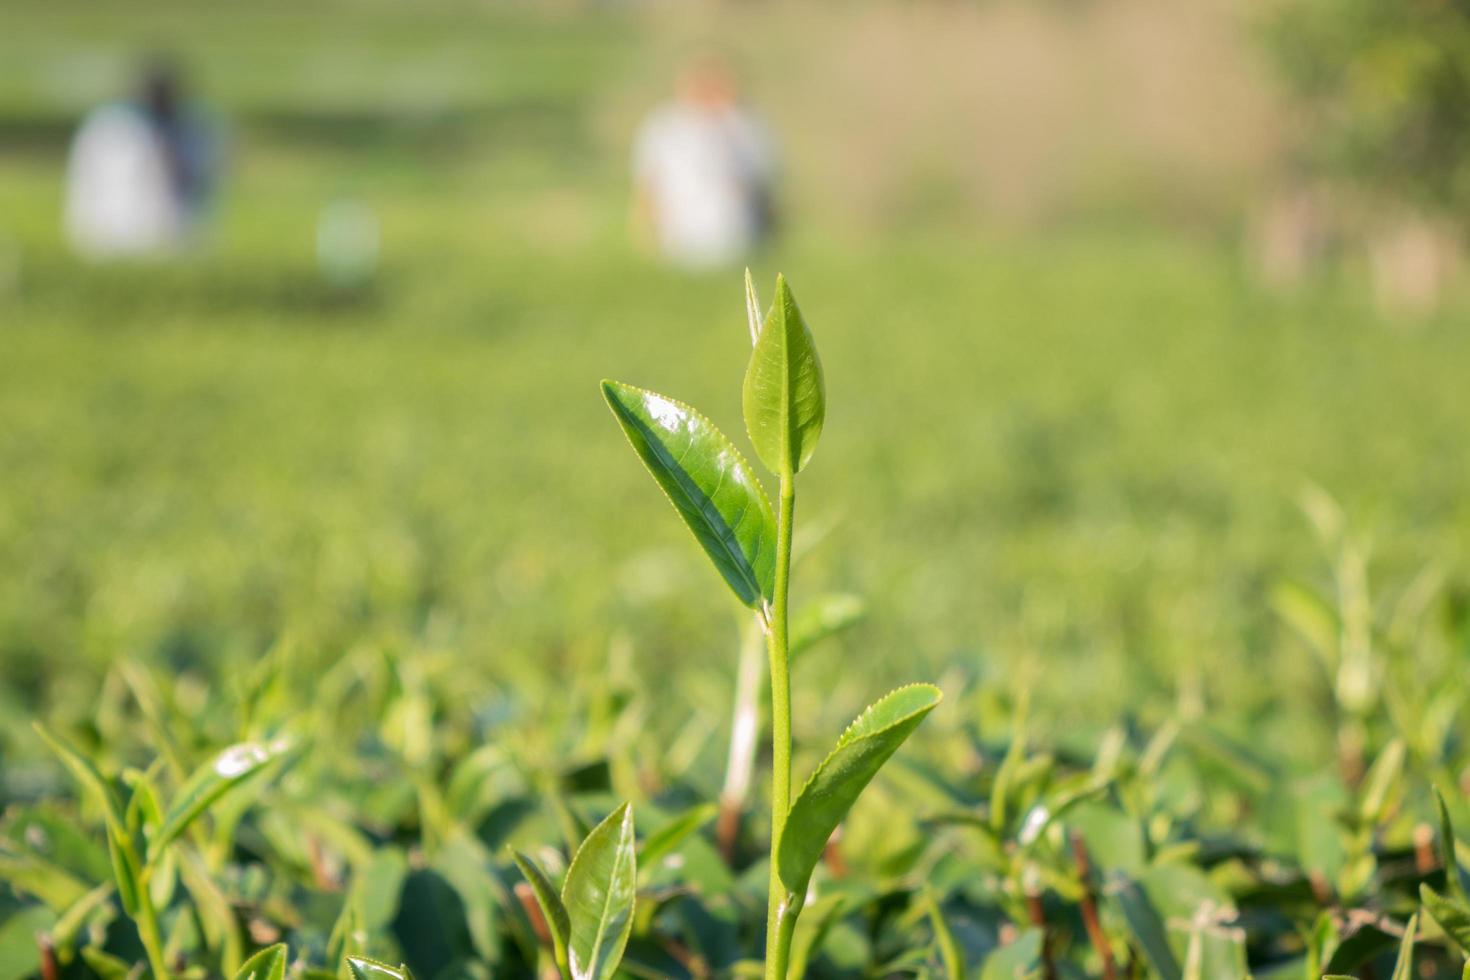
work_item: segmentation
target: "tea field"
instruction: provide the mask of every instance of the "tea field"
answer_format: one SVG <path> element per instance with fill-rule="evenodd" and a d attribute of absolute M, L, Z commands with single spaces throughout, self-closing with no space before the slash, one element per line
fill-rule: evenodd
<path fill-rule="evenodd" d="M 386 6 L 176 12 L 163 34 L 189 50 L 231 130 L 231 175 L 209 249 L 173 265 L 92 268 L 69 255 L 58 231 L 64 148 L 85 84 L 156 33 L 119 5 L 88 12 L 27 2 L 23 29 L 0 36 L 0 930 L 0 978 L 149 976 L 147 930 L 102 799 L 110 793 L 150 870 L 144 884 L 170 975 L 231 977 L 251 952 L 284 941 L 293 971 L 336 973 L 347 954 L 404 964 L 417 977 L 533 977 L 555 966 L 512 847 L 561 878 L 576 843 L 621 801 L 632 801 L 640 854 L 626 976 L 759 976 L 765 922 L 768 751 L 730 837 L 716 831 L 747 619 L 627 450 L 597 387 L 611 376 L 696 404 L 744 447 L 739 381 L 750 352 L 739 269 L 690 275 L 663 267 L 628 241 L 625 116 L 618 100 L 642 84 L 646 40 L 634 15 L 444 6 L 410 19 Z M 792 977 L 1459 977 L 1470 932 L 1463 868 L 1444 869 L 1446 827 L 1470 834 L 1470 438 L 1470 302 L 1411 327 L 1379 321 L 1353 264 L 1288 295 L 1263 290 L 1246 271 L 1236 226 L 1093 219 L 1019 232 L 939 221 L 861 230 L 792 202 L 784 237 L 752 262 L 758 284 L 788 275 L 822 354 L 829 406 L 820 448 L 802 475 L 792 610 L 814 641 L 792 666 L 796 785 L 863 705 L 901 682 L 933 680 L 945 698 L 859 799 L 817 873 L 794 938 Z M 369 285 L 348 289 L 324 282 L 312 256 L 320 207 L 342 197 L 367 203 L 381 222 L 382 264 Z M 79 785 L 32 727 L 35 720 L 96 764 L 102 781 Z M 199 768 L 243 773 L 241 786 L 191 808 L 188 777 Z M 1394 965 L 1423 896 L 1412 973 Z M 237 743 L 254 743 L 245 770 L 210 762 Z"/>

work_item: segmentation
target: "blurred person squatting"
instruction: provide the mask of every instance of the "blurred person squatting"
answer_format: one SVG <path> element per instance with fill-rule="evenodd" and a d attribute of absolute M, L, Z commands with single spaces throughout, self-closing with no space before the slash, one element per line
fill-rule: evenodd
<path fill-rule="evenodd" d="M 169 59 L 154 56 L 143 66 L 134 100 L 103 105 L 87 114 L 73 140 L 68 161 L 64 224 L 75 250 L 92 260 L 177 254 L 197 241 L 216 187 L 219 156 L 217 131 L 204 112 L 189 103 L 179 68 Z"/>
<path fill-rule="evenodd" d="M 775 148 L 764 124 L 756 114 L 741 104 L 733 74 L 722 58 L 707 54 L 691 59 L 680 73 L 675 100 L 654 110 L 641 125 L 634 145 L 635 219 L 641 232 L 650 231 L 661 253 L 671 262 L 690 267 L 712 267 L 737 263 L 772 233 Z"/>

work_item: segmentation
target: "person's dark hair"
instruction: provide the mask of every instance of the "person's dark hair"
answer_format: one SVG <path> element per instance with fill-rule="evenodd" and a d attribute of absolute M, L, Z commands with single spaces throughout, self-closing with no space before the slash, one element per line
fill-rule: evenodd
<path fill-rule="evenodd" d="M 168 55 L 152 54 L 144 61 L 139 78 L 139 102 L 147 112 L 157 120 L 168 121 L 175 117 L 183 100 L 183 75 L 177 61 Z"/>

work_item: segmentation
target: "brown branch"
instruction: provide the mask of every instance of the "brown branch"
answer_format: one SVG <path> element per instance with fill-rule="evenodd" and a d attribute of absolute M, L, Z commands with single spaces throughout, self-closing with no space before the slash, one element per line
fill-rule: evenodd
<path fill-rule="evenodd" d="M 716 840 L 718 849 L 726 864 L 733 869 L 735 854 L 741 823 L 741 813 L 742 805 L 739 800 L 722 795 L 719 804 L 720 808 L 716 826 Z"/>
<path fill-rule="evenodd" d="M 1071 846 L 1082 885 L 1081 913 L 1089 940 L 1101 958 L 1104 980 L 1117 980 L 1116 966 L 1110 946 L 1101 925 L 1092 884 L 1092 867 L 1085 843 L 1080 833 L 1073 831 L 1071 835 Z"/>
<path fill-rule="evenodd" d="M 1426 875 L 1435 870 L 1439 865 L 1434 848 L 1434 831 L 1428 824 L 1420 823 L 1415 826 L 1413 833 L 1413 839 L 1416 871 L 1421 875 Z M 1451 842 L 1447 842 L 1446 850 L 1453 846 Z"/>
<path fill-rule="evenodd" d="M 59 980 L 59 970 L 55 955 L 53 944 L 49 935 L 45 933 L 38 933 L 36 939 L 40 961 L 40 975 L 43 980 Z"/>
<path fill-rule="evenodd" d="M 1040 892 L 1032 889 L 1028 886 L 1025 896 L 1026 906 L 1031 925 L 1041 931 L 1041 946 L 1042 970 L 1044 980 L 1057 980 L 1057 976 Z"/>

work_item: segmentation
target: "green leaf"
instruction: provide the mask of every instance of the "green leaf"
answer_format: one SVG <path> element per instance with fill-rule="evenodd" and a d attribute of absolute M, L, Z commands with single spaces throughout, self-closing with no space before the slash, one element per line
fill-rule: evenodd
<path fill-rule="evenodd" d="M 695 805 L 670 819 L 658 830 L 646 838 L 640 849 L 641 864 L 644 869 L 652 869 L 665 857 L 674 851 L 689 837 L 715 817 L 719 810 L 718 805 L 711 803 Z"/>
<path fill-rule="evenodd" d="M 1365 826 L 1374 827 L 1385 820 L 1393 798 L 1399 789 L 1403 774 L 1406 746 L 1402 739 L 1396 738 L 1388 743 L 1371 766 L 1364 778 L 1359 812 Z"/>
<path fill-rule="evenodd" d="M 980 975 L 980 980 L 1015 980 L 1019 978 L 1029 978 L 1037 975 L 1044 937 L 1041 929 L 1026 929 L 1011 942 L 996 949 L 986 960 Z"/>
<path fill-rule="evenodd" d="M 1420 900 L 1424 910 L 1446 935 L 1464 951 L 1470 951 L 1470 909 L 1465 903 L 1440 894 L 1426 884 L 1420 884 Z"/>
<path fill-rule="evenodd" d="M 353 980 L 413 980 L 412 975 L 405 966 L 393 967 L 381 962 L 362 957 L 350 956 L 347 960 L 347 965 Z"/>
<path fill-rule="evenodd" d="M 57 912 L 69 907 L 88 892 L 86 884 L 63 869 L 34 856 L 22 854 L 12 855 L 0 850 L 0 880 L 16 890 L 33 896 Z"/>
<path fill-rule="evenodd" d="M 112 783 L 104 777 L 95 764 L 65 739 L 51 732 L 40 723 L 35 722 L 34 729 L 51 750 L 57 755 L 73 776 L 94 798 L 103 808 L 104 816 L 113 835 L 126 839 L 126 822 L 123 809 Z"/>
<path fill-rule="evenodd" d="M 1442 794 L 1437 789 L 1435 794 L 1440 821 L 1441 849 L 1448 895 L 1462 903 L 1470 903 L 1470 878 L 1458 861 L 1456 843 L 1452 822 Z"/>
<path fill-rule="evenodd" d="M 774 473 L 790 476 L 803 469 L 813 454 L 825 419 L 825 391 L 823 375 L 814 340 L 783 276 L 777 277 L 775 302 L 762 327 L 744 379 L 743 406 L 746 427 L 759 459 Z"/>
<path fill-rule="evenodd" d="M 132 850 L 119 842 L 115 835 L 109 834 L 108 838 L 114 878 L 120 901 L 126 913 L 131 917 L 136 917 L 140 911 L 143 888 L 141 880 L 141 872 L 133 856 Z"/>
<path fill-rule="evenodd" d="M 1328 961 L 1325 968 L 1328 972 L 1336 974 L 1354 970 L 1393 946 L 1395 938 L 1375 922 L 1365 922 L 1343 936 Z"/>
<path fill-rule="evenodd" d="M 520 852 L 513 852 L 513 858 L 532 889 L 552 937 L 555 958 L 559 966 L 565 969 L 567 958 L 567 948 L 571 931 L 569 917 L 561 898 L 548 878 L 532 858 Z"/>
<path fill-rule="evenodd" d="M 570 920 L 568 963 L 573 980 L 604 980 L 613 976 L 622 957 L 633 923 L 636 882 L 636 862 L 634 824 L 631 806 L 626 802 L 594 828 L 579 848 L 569 868 L 563 885 L 562 898 Z"/>
<path fill-rule="evenodd" d="M 840 737 L 834 749 L 816 769 L 791 806 L 777 847 L 779 879 L 792 895 L 804 895 L 809 878 L 830 837 L 873 776 L 941 699 L 940 689 L 928 684 L 914 684 L 895 690 L 865 710 Z"/>
<path fill-rule="evenodd" d="M 1418 921 L 1418 913 L 1412 916 L 1407 924 L 1394 970 L 1390 980 L 1411 980 L 1413 973 L 1412 968 Z"/>
<path fill-rule="evenodd" d="M 245 961 L 235 976 L 235 980 L 284 980 L 289 951 L 284 943 L 272 945 L 260 951 Z"/>
<path fill-rule="evenodd" d="M 1182 971 L 1169 944 L 1164 923 L 1148 897 L 1136 882 L 1122 875 L 1115 875 L 1107 891 L 1116 900 L 1134 940 L 1156 975 L 1163 980 L 1181 980 Z"/>
<path fill-rule="evenodd" d="M 632 446 L 727 583 L 743 603 L 754 608 L 773 596 L 776 550 L 776 520 L 769 501 L 749 465 L 729 440 L 706 418 L 687 405 L 656 393 L 607 379 L 601 383 L 604 396 Z"/>
<path fill-rule="evenodd" d="M 0 925 L 0 980 L 26 980 L 37 975 L 37 935 L 46 931 L 56 919 L 53 912 L 41 906 L 31 906 L 18 910 Z"/>
<path fill-rule="evenodd" d="M 288 754 L 295 745 L 289 737 L 281 737 L 268 742 L 249 742 L 237 744 L 224 750 L 211 762 L 199 768 L 181 788 L 169 808 L 158 831 L 149 841 L 147 863 L 152 866 L 158 861 L 165 848 L 176 839 L 210 806 L 228 792 L 238 787 L 263 771 L 272 763 Z"/>
<path fill-rule="evenodd" d="M 930 920 L 940 952 L 947 980 L 965 980 L 966 974 L 965 958 L 963 950 L 943 916 L 942 911 L 932 890 L 926 887 L 923 893 L 924 906 Z"/>

